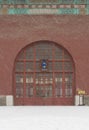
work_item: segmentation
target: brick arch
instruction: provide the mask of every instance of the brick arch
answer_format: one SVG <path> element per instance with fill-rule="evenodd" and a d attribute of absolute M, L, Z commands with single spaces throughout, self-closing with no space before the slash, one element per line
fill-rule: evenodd
<path fill-rule="evenodd" d="M 37 41 L 29 45 L 28 45 L 21 50 L 17 56 L 15 61 L 14 78 L 14 97 L 15 105 L 73 105 L 74 103 L 74 96 L 75 90 L 74 85 L 75 81 L 74 72 L 75 71 L 74 62 L 72 57 L 67 50 L 63 47 L 54 42 L 45 40 L 41 41 Z"/>

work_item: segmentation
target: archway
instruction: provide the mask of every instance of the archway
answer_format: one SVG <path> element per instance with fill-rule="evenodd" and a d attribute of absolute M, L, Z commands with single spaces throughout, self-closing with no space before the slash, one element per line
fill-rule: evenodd
<path fill-rule="evenodd" d="M 74 63 L 71 56 L 67 51 L 67 50 L 62 47 L 59 45 L 53 42 L 47 41 L 37 41 L 39 42 L 35 42 L 28 46 L 27 46 L 21 50 L 17 57 L 15 62 L 14 79 L 14 97 L 15 105 L 73 105 L 74 103 L 74 82 L 75 84 L 74 75 Z"/>

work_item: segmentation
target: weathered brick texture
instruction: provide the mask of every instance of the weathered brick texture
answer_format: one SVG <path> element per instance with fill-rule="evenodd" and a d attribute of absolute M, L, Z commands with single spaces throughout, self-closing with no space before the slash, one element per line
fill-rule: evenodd
<path fill-rule="evenodd" d="M 34 16 L 21 15 L 23 16 L 0 16 L 0 95 L 8 95 L 13 94 L 13 78 L 14 62 L 17 55 L 21 49 L 35 41 L 46 40 L 55 42 L 67 49 L 73 58 L 73 59 L 75 63 L 75 85 L 76 91 L 78 87 L 79 88 L 85 90 L 88 95 L 89 93 L 89 16 L 72 16 L 74 15 L 66 16 L 48 15 L 42 16 L 38 16 L 32 15 Z"/>

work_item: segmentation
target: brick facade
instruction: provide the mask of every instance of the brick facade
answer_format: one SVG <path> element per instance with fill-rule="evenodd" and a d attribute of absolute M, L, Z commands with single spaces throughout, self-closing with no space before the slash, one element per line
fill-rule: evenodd
<path fill-rule="evenodd" d="M 42 40 L 46 40 L 55 42 L 67 49 L 68 51 L 71 55 L 72 56 L 75 63 L 75 81 L 76 95 L 78 89 L 85 90 L 86 94 L 89 95 L 89 86 L 88 88 L 89 82 L 89 42 L 89 16 L 72 16 L 74 15 L 66 16 L 58 16 L 48 15 L 44 16 L 40 15 L 39 16 L 35 15 L 31 16 L 23 15 L 21 16 L 0 16 L 0 95 L 12 95 L 14 94 L 13 85 L 13 75 L 14 65 L 15 59 L 20 50 L 26 46 L 34 42 Z"/>

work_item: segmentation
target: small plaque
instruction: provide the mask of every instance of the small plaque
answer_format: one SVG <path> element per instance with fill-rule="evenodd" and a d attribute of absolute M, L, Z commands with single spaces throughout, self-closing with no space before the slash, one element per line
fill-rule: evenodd
<path fill-rule="evenodd" d="M 47 71 L 48 69 L 48 60 L 44 59 L 41 60 L 41 66 L 40 64 L 41 68 L 41 71 Z"/>

